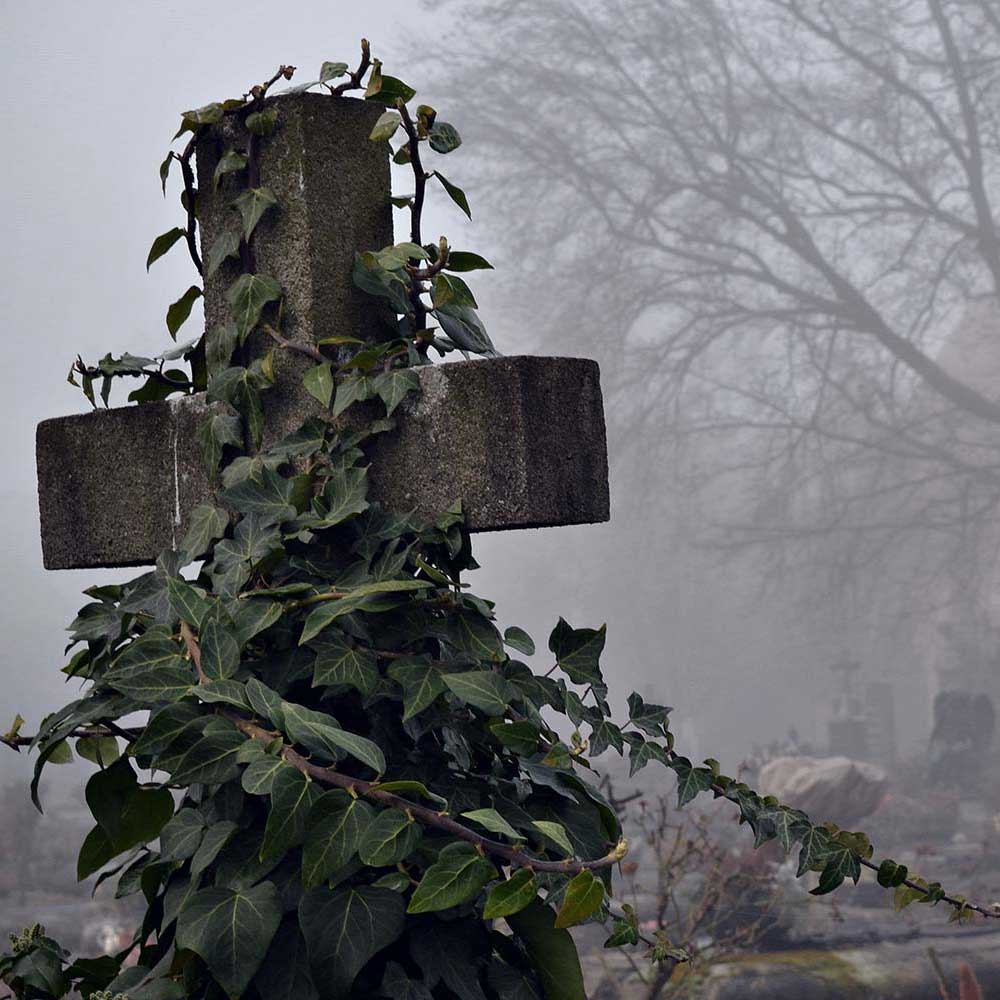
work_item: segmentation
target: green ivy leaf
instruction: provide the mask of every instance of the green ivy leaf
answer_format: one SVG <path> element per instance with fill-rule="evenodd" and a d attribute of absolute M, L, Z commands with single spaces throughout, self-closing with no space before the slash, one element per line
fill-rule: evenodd
<path fill-rule="evenodd" d="M 599 910 L 604 900 L 604 884 L 590 871 L 586 870 L 577 874 L 566 887 L 562 904 L 557 912 L 554 924 L 554 928 L 565 928 L 582 922 Z"/>
<path fill-rule="evenodd" d="M 314 888 L 304 896 L 299 907 L 299 921 L 306 941 L 310 964 L 316 981 L 324 984 L 324 994 L 334 1000 L 345 1000 L 358 974 L 371 958 L 394 942 L 403 932 L 405 920 L 402 896 L 388 889 L 370 886 L 359 886 L 332 891 L 322 887 Z"/>
<path fill-rule="evenodd" d="M 374 693 L 379 679 L 376 658 L 372 652 L 352 645 L 343 634 L 336 633 L 324 633 L 316 638 L 310 646 L 317 652 L 313 675 L 313 687 L 331 685 L 348 685 L 354 687 L 366 696 Z"/>
<path fill-rule="evenodd" d="M 265 136 L 271 133 L 277 124 L 278 114 L 277 110 L 273 105 L 258 112 L 254 112 L 247 116 L 245 123 L 247 129 L 252 135 Z"/>
<path fill-rule="evenodd" d="M 564 826 L 556 821 L 536 820 L 531 824 L 542 833 L 544 837 L 556 844 L 568 857 L 573 857 L 574 851 Z"/>
<path fill-rule="evenodd" d="M 441 678 L 454 695 L 466 703 L 491 715 L 501 715 L 505 713 L 510 704 L 515 699 L 515 694 L 510 684 L 500 675 L 491 671 L 470 671 L 461 673 L 445 674 Z"/>
<path fill-rule="evenodd" d="M 482 808 L 465 812 L 460 815 L 482 826 L 491 832 L 505 836 L 514 841 L 522 841 L 526 839 L 516 831 L 494 808 Z"/>
<path fill-rule="evenodd" d="M 325 409 L 329 409 L 335 387 L 332 372 L 332 363 L 324 362 L 313 366 L 306 371 L 302 378 L 303 385 L 306 389 Z"/>
<path fill-rule="evenodd" d="M 511 626 L 506 629 L 504 633 L 504 644 L 527 656 L 532 656 L 535 652 L 535 645 L 529 634 L 522 629 L 515 626 Z"/>
<path fill-rule="evenodd" d="M 270 209 L 278 205 L 278 201 L 269 187 L 259 187 L 245 190 L 231 203 L 241 217 L 243 238 L 249 242 L 257 225 L 264 214 Z"/>
<path fill-rule="evenodd" d="M 375 810 L 363 799 L 351 797 L 346 791 L 332 790 L 323 794 L 314 805 L 311 813 L 302 856 L 302 887 L 307 890 L 321 884 L 349 863 L 357 853 L 375 817 Z"/>
<path fill-rule="evenodd" d="M 391 416 L 399 404 L 412 392 L 418 392 L 420 388 L 420 382 L 418 372 L 412 368 L 396 368 L 376 376 L 373 380 L 373 389 L 383 401 L 386 407 L 387 416 Z"/>
<path fill-rule="evenodd" d="M 387 111 L 382 114 L 377 121 L 370 134 L 369 139 L 374 142 L 380 142 L 390 140 L 402 122 L 397 112 Z"/>
<path fill-rule="evenodd" d="M 417 715 L 426 708 L 441 694 L 447 690 L 441 672 L 426 658 L 414 658 L 396 661 L 388 670 L 388 676 L 402 686 L 404 707 L 403 722 L 407 721 Z"/>
<path fill-rule="evenodd" d="M 228 149 L 219 160 L 213 173 L 213 187 L 217 191 L 223 178 L 228 174 L 245 169 L 248 162 L 247 156 L 233 149 Z"/>
<path fill-rule="evenodd" d="M 320 790 L 313 781 L 295 767 L 283 767 L 276 772 L 270 791 L 271 804 L 259 857 L 263 861 L 281 858 L 290 848 L 300 845 L 304 838 L 310 813 L 314 804 L 320 796 Z"/>
<path fill-rule="evenodd" d="M 489 920 L 507 917 L 521 911 L 536 899 L 538 890 L 532 870 L 528 868 L 521 868 L 514 872 L 509 879 L 496 885 L 487 898 L 484 909 L 483 918 Z"/>
<path fill-rule="evenodd" d="M 473 899 L 487 882 L 496 877 L 497 873 L 492 863 L 478 853 L 472 845 L 464 842 L 457 842 L 448 845 L 439 853 L 437 861 L 426 870 L 411 898 L 406 912 L 412 914 L 431 912 L 449 908 Z"/>
<path fill-rule="evenodd" d="M 282 709 L 286 731 L 293 741 L 317 753 L 322 753 L 335 760 L 339 755 L 337 751 L 343 750 L 380 774 L 384 773 L 386 766 L 385 758 L 379 747 L 370 740 L 342 729 L 332 716 L 284 701 Z"/>
<path fill-rule="evenodd" d="M 456 128 L 447 122 L 436 121 L 429 131 L 428 139 L 431 149 L 440 154 L 447 154 L 460 146 L 462 140 Z"/>
<path fill-rule="evenodd" d="M 480 255 L 466 251 L 449 251 L 445 269 L 454 272 L 464 272 L 482 269 L 493 269 L 493 265 Z"/>
<path fill-rule="evenodd" d="M 688 759 L 683 757 L 676 757 L 669 764 L 677 776 L 678 807 L 682 807 L 702 792 L 710 790 L 714 782 L 714 775 L 710 769 L 694 767 Z"/>
<path fill-rule="evenodd" d="M 555 915 L 551 908 L 538 901 L 506 919 L 515 935 L 525 946 L 529 960 L 541 980 L 546 1000 L 583 1000 L 586 995 L 578 953 L 570 933 L 564 929 L 555 927 Z"/>
<path fill-rule="evenodd" d="M 233 231 L 223 231 L 214 241 L 206 255 L 205 261 L 206 267 L 205 275 L 208 279 L 214 276 L 222 262 L 228 258 L 239 256 L 240 240 L 239 234 Z"/>
<path fill-rule="evenodd" d="M 433 175 L 438 179 L 451 199 L 466 215 L 471 221 L 472 217 L 467 197 L 463 190 L 449 181 L 438 171 L 433 171 Z"/>
<path fill-rule="evenodd" d="M 323 82 L 343 76 L 347 74 L 349 68 L 347 63 L 341 62 L 324 61 L 319 72 L 319 82 Z"/>
<path fill-rule="evenodd" d="M 192 896 L 178 917 L 176 937 L 177 947 L 193 951 L 202 958 L 214 976 L 232 998 L 241 996 L 260 966 L 281 920 L 282 908 L 276 888 L 271 882 L 263 882 L 253 888 L 241 889 L 214 887 L 201 890 Z"/>
<path fill-rule="evenodd" d="M 186 236 L 186 231 L 182 228 L 174 228 L 158 236 L 153 242 L 147 257 L 146 266 L 148 272 L 151 264 L 167 253 L 174 245 L 179 240 Z"/>
<path fill-rule="evenodd" d="M 200 845 L 206 828 L 205 821 L 201 813 L 192 808 L 183 808 L 170 819 L 160 832 L 160 856 L 165 861 L 182 861 L 192 857 Z"/>
<path fill-rule="evenodd" d="M 359 855 L 362 862 L 371 867 L 388 867 L 401 861 L 411 854 L 421 839 L 422 832 L 419 825 L 400 810 L 389 808 L 380 812 L 369 826 L 359 847 Z"/>
<path fill-rule="evenodd" d="M 273 278 L 264 274 L 242 274 L 227 291 L 227 297 L 237 328 L 241 340 L 244 340 L 259 322 L 264 306 L 281 298 L 282 294 L 281 285 Z"/>
<path fill-rule="evenodd" d="M 189 559 L 195 559 L 205 554 L 212 544 L 224 535 L 229 523 L 228 515 L 224 510 L 207 503 L 196 506 L 188 516 L 186 533 L 181 543 L 181 548 Z"/>
<path fill-rule="evenodd" d="M 907 866 L 901 865 L 890 859 L 886 859 L 881 862 L 877 874 L 877 878 L 878 884 L 886 888 L 895 888 L 903 884 L 907 879 L 909 874 Z"/>
<path fill-rule="evenodd" d="M 166 324 L 171 337 L 176 340 L 176 333 L 188 318 L 195 301 L 202 296 L 202 291 L 198 286 L 192 285 L 182 296 L 169 307 L 166 316 Z"/>
<path fill-rule="evenodd" d="M 250 795 L 270 795 L 277 775 L 286 770 L 294 770 L 279 756 L 267 755 L 250 763 L 241 776 L 241 788 Z"/>
<path fill-rule="evenodd" d="M 574 629 L 561 618 L 549 638 L 549 650 L 555 655 L 558 665 L 570 678 L 576 684 L 604 684 L 599 663 L 606 639 L 606 626 L 602 625 L 599 629 Z"/>

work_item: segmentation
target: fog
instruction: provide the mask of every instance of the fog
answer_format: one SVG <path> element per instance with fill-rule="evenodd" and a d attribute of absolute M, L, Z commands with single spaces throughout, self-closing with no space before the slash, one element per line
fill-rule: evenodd
<path fill-rule="evenodd" d="M 859 760 L 924 776 L 942 751 L 933 705 L 940 692 L 1000 696 L 1000 607 L 997 574 L 1000 400 L 997 75 L 1000 67 L 1000 15 L 993 0 L 946 4 L 964 76 L 956 75 L 928 2 L 851 0 L 838 15 L 814 4 L 797 20 L 785 0 L 652 0 L 334 4 L 53 2 L 3 5 L 2 305 L 7 349 L 1 405 L 5 726 L 17 711 L 33 726 L 70 696 L 62 680 L 64 633 L 85 587 L 128 572 L 42 570 L 34 473 L 34 427 L 43 418 L 90 409 L 64 376 L 78 353 L 91 360 L 109 351 L 154 354 L 168 343 L 163 313 L 190 278 L 190 264 L 180 251 L 144 270 L 151 238 L 176 224 L 176 190 L 161 198 L 157 170 L 181 110 L 245 89 L 286 61 L 308 74 L 325 59 L 352 59 L 363 34 L 383 61 L 458 127 L 465 141 L 448 173 L 470 196 L 472 224 L 442 197 L 431 201 L 423 232 L 488 256 L 497 270 L 474 275 L 483 318 L 501 352 L 592 356 L 601 363 L 609 436 L 612 512 L 610 523 L 477 536 L 475 591 L 496 601 L 500 621 L 525 627 L 541 648 L 560 614 L 577 627 L 609 625 L 604 668 L 619 704 L 633 687 L 671 706 L 679 750 L 694 759 L 716 757 L 732 770 L 775 742 L 819 756 L 857 749 Z M 1000 762 L 987 736 L 981 770 L 964 771 L 965 815 L 997 815 Z M 29 781 L 31 760 L 3 752 L 0 782 Z M 54 798 L 69 783 L 49 769 Z M 892 68 L 881 75 L 865 69 L 864 58 Z"/>

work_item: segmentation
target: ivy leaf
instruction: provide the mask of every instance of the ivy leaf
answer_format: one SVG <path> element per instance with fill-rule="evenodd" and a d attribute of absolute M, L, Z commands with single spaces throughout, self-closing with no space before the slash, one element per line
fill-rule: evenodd
<path fill-rule="evenodd" d="M 909 872 L 907 866 L 899 864 L 890 859 L 885 859 L 880 863 L 877 875 L 878 884 L 886 888 L 895 888 L 903 884 L 908 877 Z"/>
<path fill-rule="evenodd" d="M 472 845 L 464 842 L 458 842 L 447 845 L 439 854 L 437 861 L 426 870 L 411 898 L 406 912 L 412 914 L 436 911 L 449 908 L 473 899 L 486 883 L 498 875 L 493 864 L 480 855 Z"/>
<path fill-rule="evenodd" d="M 195 690 L 198 696 L 203 702 L 211 704 L 227 704 L 247 711 L 251 709 L 246 693 L 245 685 L 241 682 L 229 679 L 216 679 L 208 682 L 199 684 Z"/>
<path fill-rule="evenodd" d="M 240 828 L 236 822 L 228 820 L 222 820 L 211 825 L 205 831 L 200 844 L 192 857 L 190 872 L 192 877 L 196 877 L 210 866 L 220 852 Z"/>
<path fill-rule="evenodd" d="M 466 194 L 461 188 L 447 180 L 439 171 L 433 171 L 433 175 L 438 179 L 452 200 L 466 215 L 471 221 L 472 217 Z"/>
<path fill-rule="evenodd" d="M 336 387 L 336 394 L 331 412 L 334 418 L 339 417 L 345 410 L 356 402 L 362 402 L 373 397 L 375 391 L 372 378 L 364 376 L 350 376 L 340 381 Z"/>
<path fill-rule="evenodd" d="M 176 617 L 198 628 L 211 606 L 205 591 L 201 588 L 197 587 L 178 577 L 168 577 L 166 586 L 169 604 Z"/>
<path fill-rule="evenodd" d="M 245 792 L 251 795 L 270 795 L 277 775 L 284 770 L 294 770 L 279 756 L 268 755 L 250 763 L 241 776 L 241 786 Z"/>
<path fill-rule="evenodd" d="M 182 296 L 169 307 L 166 316 L 166 325 L 172 339 L 176 340 L 176 334 L 179 329 L 188 318 L 195 301 L 202 296 L 202 291 L 198 286 L 192 285 Z"/>
<path fill-rule="evenodd" d="M 604 884 L 590 871 L 586 870 L 577 874 L 566 887 L 562 904 L 557 912 L 554 924 L 554 928 L 564 928 L 583 922 L 599 909 L 604 899 Z"/>
<path fill-rule="evenodd" d="M 165 750 L 193 723 L 201 717 L 200 709 L 188 701 L 169 705 L 152 714 L 143 732 L 135 743 L 131 745 L 130 751 L 137 758 L 159 754 Z"/>
<path fill-rule="evenodd" d="M 522 629 L 515 626 L 511 626 L 504 631 L 504 644 L 527 656 L 532 656 L 535 652 L 535 645 L 529 634 Z"/>
<path fill-rule="evenodd" d="M 326 61 L 322 63 L 319 73 L 319 82 L 326 82 L 331 79 L 337 78 L 344 75 L 348 72 L 348 64 L 343 62 L 336 62 Z"/>
<path fill-rule="evenodd" d="M 813 895 L 823 895 L 833 891 L 841 885 L 846 878 L 851 878 L 855 884 L 859 881 L 861 868 L 859 858 L 852 848 L 837 844 L 832 846 L 831 851 L 827 856 L 819 878 L 818 886 L 809 892 Z"/>
<path fill-rule="evenodd" d="M 196 559 L 201 556 L 208 550 L 212 543 L 223 536 L 229 523 L 229 518 L 225 511 L 208 503 L 196 506 L 189 516 L 187 531 L 181 543 L 181 548 L 189 559 Z"/>
<path fill-rule="evenodd" d="M 822 869 L 830 853 L 831 839 L 828 833 L 820 827 L 812 826 L 804 832 L 801 838 L 801 848 L 796 877 L 800 877 L 808 871 Z"/>
<path fill-rule="evenodd" d="M 373 389 L 383 401 L 386 407 L 387 416 L 391 416 L 399 404 L 411 392 L 419 391 L 420 383 L 418 373 L 412 368 L 396 368 L 375 377 L 373 381 Z"/>
<path fill-rule="evenodd" d="M 338 750 L 343 750 L 380 774 L 384 773 L 386 766 L 385 758 L 380 748 L 370 740 L 342 729 L 331 716 L 286 702 L 282 706 L 286 730 L 293 741 L 315 752 L 323 753 L 336 760 Z"/>
<path fill-rule="evenodd" d="M 283 728 L 283 704 L 281 698 L 270 688 L 258 679 L 252 676 L 247 682 L 246 686 L 248 699 L 254 712 L 263 717 L 270 720 L 276 727 Z"/>
<path fill-rule="evenodd" d="M 447 154 L 460 146 L 462 140 L 456 128 L 452 125 L 446 122 L 435 121 L 429 132 L 428 138 L 431 149 L 440 154 Z"/>
<path fill-rule="evenodd" d="M 241 650 L 233 631 L 215 617 L 209 617 L 203 627 L 200 635 L 203 671 L 210 679 L 221 680 L 233 677 L 239 669 Z"/>
<path fill-rule="evenodd" d="M 586 994 L 578 952 L 571 936 L 567 930 L 555 927 L 555 915 L 551 908 L 537 901 L 507 919 L 514 934 L 525 946 L 529 960 L 541 980 L 546 1000 L 581 1000 Z"/>
<path fill-rule="evenodd" d="M 668 722 L 668 718 L 671 708 L 645 702 L 638 693 L 633 692 L 628 699 L 629 719 L 631 723 L 651 736 L 662 736 Z"/>
<path fill-rule="evenodd" d="M 238 765 L 234 757 L 247 740 L 237 731 L 233 729 L 228 731 L 214 732 L 204 736 L 182 754 L 177 763 L 171 771 L 172 782 L 177 785 L 202 784 L 221 784 L 234 778 L 238 773 Z"/>
<path fill-rule="evenodd" d="M 214 477 L 222 458 L 224 447 L 228 445 L 235 448 L 242 448 L 243 444 L 242 425 L 239 417 L 228 414 L 210 414 L 199 427 L 196 436 L 204 457 L 205 465 L 210 477 Z"/>
<path fill-rule="evenodd" d="M 170 819 L 160 832 L 160 855 L 163 860 L 182 861 L 192 857 L 200 845 L 205 832 L 206 826 L 203 816 L 194 808 L 183 808 Z"/>
<path fill-rule="evenodd" d="M 606 639 L 606 626 L 602 625 L 600 629 L 574 629 L 561 618 L 549 638 L 549 650 L 555 655 L 558 665 L 570 678 L 576 684 L 604 684 L 599 663 Z"/>
<path fill-rule="evenodd" d="M 387 111 L 382 114 L 376 122 L 370 134 L 369 139 L 374 142 L 380 142 L 390 140 L 402 122 L 397 112 Z"/>
<path fill-rule="evenodd" d="M 241 217 L 243 237 L 249 242 L 256 227 L 265 212 L 279 203 L 270 188 L 266 187 L 251 188 L 243 192 L 233 201 L 233 205 Z"/>
<path fill-rule="evenodd" d="M 296 510 L 292 503 L 294 495 L 295 485 L 293 481 L 285 478 L 269 467 L 263 466 L 258 471 L 220 493 L 220 500 L 228 506 L 245 514 L 257 514 L 264 524 L 277 523 L 290 520 L 296 516 Z"/>
<path fill-rule="evenodd" d="M 402 686 L 404 707 L 403 720 L 405 722 L 417 715 L 431 704 L 438 696 L 447 690 L 441 673 L 426 657 L 396 661 L 388 670 L 389 676 Z"/>
<path fill-rule="evenodd" d="M 362 862 L 371 867 L 385 867 L 396 864 L 412 853 L 421 838 L 422 832 L 418 824 L 400 810 L 389 808 L 380 812 L 369 826 L 359 847 L 359 855 Z"/>
<path fill-rule="evenodd" d="M 506 657 L 501 637 L 493 623 L 479 614 L 468 611 L 464 611 L 453 617 L 454 631 L 449 633 L 448 638 L 460 652 L 464 652 L 477 659 L 484 660 L 494 663 L 503 663 Z"/>
<path fill-rule="evenodd" d="M 532 869 L 522 868 L 514 872 L 510 878 L 494 887 L 487 898 L 484 909 L 483 918 L 489 920 L 509 916 L 518 912 L 531 904 L 537 896 L 537 887 Z"/>
<path fill-rule="evenodd" d="M 315 803 L 309 818 L 309 826 L 302 853 L 302 887 L 307 890 L 320 885 L 349 863 L 356 854 L 375 817 L 375 810 L 361 798 L 352 798 L 346 791 L 333 790 L 324 793 Z"/>
<path fill-rule="evenodd" d="M 186 235 L 185 229 L 181 228 L 173 228 L 155 238 L 148 254 L 146 263 L 147 273 L 151 264 L 164 255 L 173 247 L 175 243 Z"/>
<path fill-rule="evenodd" d="M 164 197 L 166 185 L 175 155 L 171 149 L 159 166 L 159 175 L 161 182 L 161 186 Z"/>
<path fill-rule="evenodd" d="M 335 387 L 332 372 L 332 363 L 324 362 L 313 366 L 306 371 L 302 378 L 303 385 L 306 389 L 325 409 L 329 409 Z"/>
<path fill-rule="evenodd" d="M 454 695 L 466 703 L 491 715 L 503 715 L 516 695 L 509 683 L 500 675 L 491 671 L 470 671 L 459 673 L 441 675 L 442 679 Z"/>
<path fill-rule="evenodd" d="M 526 839 L 516 831 L 494 808 L 483 808 L 461 813 L 462 817 L 469 819 L 493 833 L 500 834 L 514 841 L 522 841 Z"/>
<path fill-rule="evenodd" d="M 306 941 L 310 965 L 316 982 L 324 984 L 324 995 L 334 1000 L 344 1000 L 349 994 L 357 975 L 373 956 L 394 942 L 402 934 L 405 920 L 403 899 L 399 894 L 388 889 L 370 886 L 359 886 L 333 891 L 320 887 L 314 888 L 303 897 L 299 907 L 299 922 Z"/>
<path fill-rule="evenodd" d="M 540 728 L 533 723 L 525 721 L 518 721 L 513 723 L 499 722 L 490 724 L 490 730 L 499 741 L 519 755 L 531 755 L 537 750 L 540 737 Z"/>
<path fill-rule="evenodd" d="M 106 767 L 117 759 L 121 755 L 116 737 L 85 737 L 77 740 L 76 745 L 76 751 L 79 757 L 97 764 L 101 767 Z"/>
<path fill-rule="evenodd" d="M 632 748 L 629 758 L 630 766 L 628 776 L 632 777 L 651 761 L 655 760 L 665 765 L 669 765 L 669 758 L 665 750 L 658 744 L 649 739 Z"/>
<path fill-rule="evenodd" d="M 341 685 L 353 686 L 364 695 L 371 695 L 376 689 L 379 678 L 375 655 L 369 650 L 353 646 L 343 634 L 327 633 L 316 638 L 310 646 L 317 651 L 312 686 Z"/>
<path fill-rule="evenodd" d="M 454 272 L 464 272 L 482 269 L 493 269 L 493 265 L 484 258 L 476 253 L 465 251 L 449 251 L 445 269 Z"/>
<path fill-rule="evenodd" d="M 246 167 L 248 160 L 247 156 L 233 149 L 228 149 L 219 160 L 213 173 L 213 187 L 217 191 L 222 180 L 227 174 L 242 170 Z"/>
<path fill-rule="evenodd" d="M 281 858 L 290 848 L 300 845 L 304 837 L 310 812 L 320 793 L 315 783 L 296 767 L 285 767 L 276 772 L 270 791 L 271 805 L 266 824 L 260 855 L 262 861 Z"/>
<path fill-rule="evenodd" d="M 573 857 L 574 851 L 571 843 L 563 825 L 557 822 L 542 820 L 534 820 L 531 824 L 542 833 L 544 837 L 556 844 L 560 849 L 564 851 L 567 857 Z"/>
<path fill-rule="evenodd" d="M 176 947 L 190 950 L 199 955 L 232 999 L 241 996 L 263 961 L 281 919 L 282 908 L 275 884 L 264 882 L 247 890 L 215 887 L 201 890 L 192 896 L 177 918 Z"/>
<path fill-rule="evenodd" d="M 241 341 L 254 329 L 259 321 L 264 306 L 281 298 L 282 292 L 280 283 L 270 276 L 263 274 L 242 274 L 229 289 L 226 296 L 232 312 Z"/>
<path fill-rule="evenodd" d="M 714 783 L 715 777 L 710 769 L 694 767 L 688 759 L 683 757 L 676 757 L 668 764 L 677 776 L 678 807 L 682 807 L 702 792 L 710 789 Z"/>
<path fill-rule="evenodd" d="M 294 913 L 285 916 L 271 944 L 268 954 L 254 980 L 254 991 L 251 995 L 272 1000 L 319 1000 L 319 994 L 312 979 L 308 964 L 305 941 Z"/>
<path fill-rule="evenodd" d="M 214 240 L 206 255 L 205 261 L 206 265 L 205 277 L 210 278 L 215 274 L 222 262 L 228 258 L 239 256 L 240 239 L 239 234 L 233 231 L 224 231 Z"/>

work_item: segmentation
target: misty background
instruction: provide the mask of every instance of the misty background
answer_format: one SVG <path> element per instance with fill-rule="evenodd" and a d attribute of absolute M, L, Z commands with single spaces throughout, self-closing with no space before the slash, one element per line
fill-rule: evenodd
<path fill-rule="evenodd" d="M 41 716 L 74 696 L 61 679 L 65 633 L 87 585 L 128 578 L 130 571 L 42 571 L 34 469 L 34 426 L 42 419 L 90 408 L 64 376 L 78 352 L 90 363 L 108 351 L 154 355 L 169 345 L 165 309 L 191 281 L 191 263 L 179 249 L 144 272 L 150 241 L 178 221 L 176 178 L 163 199 L 156 173 L 182 110 L 239 93 L 289 61 L 309 80 L 323 60 L 355 60 L 359 39 L 459 130 L 465 143 L 448 162 L 448 176 L 468 192 L 474 223 L 436 191 L 425 214 L 424 234 L 486 255 L 496 266 L 473 281 L 484 321 L 501 352 L 592 356 L 601 363 L 611 458 L 611 523 L 477 536 L 474 591 L 495 600 L 501 623 L 525 626 L 541 649 L 559 614 L 576 627 L 609 624 L 604 670 L 619 703 L 632 688 L 671 706 L 680 753 L 718 757 L 729 771 L 773 742 L 825 755 L 862 738 L 865 757 L 889 768 L 924 758 L 935 728 L 934 699 L 942 690 L 1000 696 L 997 565 L 1000 425 L 1000 240 L 996 227 L 1000 11 L 992 0 L 855 0 L 835 5 L 777 0 L 521 0 L 350 5 L 304 1 L 280 8 L 262 2 L 4 3 L 0 174 L 6 365 L 0 402 L 5 643 L 3 727 L 20 711 L 32 733 Z M 30 759 L 1 753 L 0 784 L 30 779 Z M 977 779 L 1000 787 L 995 748 Z M 52 767 L 45 778 L 50 790 L 70 784 Z M 180 338 L 202 323 L 198 305 Z"/>

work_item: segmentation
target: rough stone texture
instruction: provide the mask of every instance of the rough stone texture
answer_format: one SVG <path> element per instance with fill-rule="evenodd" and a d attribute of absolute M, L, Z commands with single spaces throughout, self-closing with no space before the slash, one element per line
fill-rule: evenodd
<path fill-rule="evenodd" d="M 277 128 L 261 144 L 261 183 L 273 191 L 279 205 L 267 211 L 258 224 L 253 243 L 258 272 L 276 277 L 285 291 L 282 331 L 288 338 L 309 341 L 336 336 L 375 338 L 377 322 L 369 300 L 353 284 L 351 274 L 355 251 L 377 249 L 393 244 L 388 143 L 373 143 L 367 137 L 384 107 L 373 102 L 308 93 L 273 97 L 266 102 L 278 110 Z M 230 147 L 246 150 L 248 135 L 232 116 L 210 130 L 197 147 L 199 224 L 203 258 L 223 230 L 240 230 L 240 218 L 230 202 L 246 188 L 246 172 L 227 175 L 216 192 L 212 177 L 220 156 Z M 208 328 L 231 321 L 225 292 L 242 271 L 235 259 L 228 259 L 205 284 L 205 315 Z"/>
<path fill-rule="evenodd" d="M 331 336 L 379 340 L 378 314 L 370 298 L 353 285 L 352 270 L 355 252 L 380 249 L 394 243 L 390 191 L 389 144 L 371 142 L 368 135 L 384 108 L 377 103 L 313 93 L 272 97 L 266 103 L 278 110 L 277 128 L 261 143 L 260 182 L 274 193 L 279 205 L 266 211 L 255 229 L 253 247 L 257 271 L 278 279 L 284 291 L 281 330 L 286 339 L 312 343 Z M 246 151 L 249 135 L 233 116 L 209 130 L 196 149 L 202 258 L 224 230 L 239 232 L 241 223 L 231 201 L 246 188 L 246 172 L 226 175 L 217 191 L 212 178 L 219 159 L 229 147 Z M 300 353 L 278 350 L 274 355 L 275 390 L 264 394 L 265 448 L 294 422 L 301 390 L 301 376 L 313 363 Z M 229 257 L 205 283 L 204 311 L 207 329 L 232 321 L 225 293 L 241 272 L 241 264 Z M 250 337 L 250 354 L 258 357 L 274 345 L 266 333 L 258 332 Z M 333 357 L 349 349 L 328 349 Z"/>
<path fill-rule="evenodd" d="M 605 429 L 597 363 L 584 359 L 517 357 L 462 362 L 421 368 L 421 396 L 400 406 L 397 431 L 379 437 L 372 449 L 371 496 L 392 508 L 432 516 L 461 499 L 472 531 L 484 531 L 606 521 L 609 515 Z M 184 535 L 186 513 L 212 493 L 194 434 L 208 407 L 201 396 L 43 421 L 37 430 L 37 458 L 44 565 L 49 569 L 146 564 Z M 300 391 L 287 401 L 288 427 L 318 412 L 318 405 Z"/>

